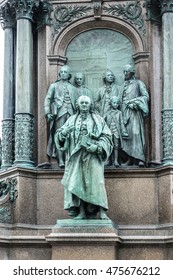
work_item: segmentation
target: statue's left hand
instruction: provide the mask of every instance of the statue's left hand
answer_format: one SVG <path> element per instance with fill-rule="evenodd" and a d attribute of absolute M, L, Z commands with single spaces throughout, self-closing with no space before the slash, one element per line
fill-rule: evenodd
<path fill-rule="evenodd" d="M 98 145 L 92 144 L 87 148 L 86 147 L 87 152 L 94 153 L 96 152 L 98 147 L 96 146 Z"/>
<path fill-rule="evenodd" d="M 134 104 L 130 103 L 129 102 L 128 107 L 133 110 L 134 108 L 135 110 L 135 108 Z"/>
<path fill-rule="evenodd" d="M 130 103 L 129 102 L 128 107 L 133 110 L 137 110 L 138 108 L 137 104 L 135 103 Z"/>

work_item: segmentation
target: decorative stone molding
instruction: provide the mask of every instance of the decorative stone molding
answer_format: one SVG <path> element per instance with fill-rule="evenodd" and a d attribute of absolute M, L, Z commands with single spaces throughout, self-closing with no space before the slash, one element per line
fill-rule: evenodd
<path fill-rule="evenodd" d="M 51 16 L 51 14 L 53 10 L 52 5 L 49 0 L 7 0 L 5 4 L 1 6 L 0 11 L 0 19 L 3 29 L 7 28 L 12 27 L 16 24 L 16 19 L 20 19 L 23 18 L 28 19 L 36 23 L 38 29 L 43 26 L 47 25 L 51 25 L 52 21 Z"/>
<path fill-rule="evenodd" d="M 0 21 L 3 28 L 4 29 L 8 28 L 12 28 L 15 25 L 16 21 L 15 3 L 15 1 L 9 1 L 4 4 L 4 5 L 0 7 Z"/>
<path fill-rule="evenodd" d="M 16 9 L 16 18 L 19 19 L 27 19 L 33 21 L 34 12 L 36 11 L 36 4 L 34 0 L 17 0 L 15 5 Z"/>
<path fill-rule="evenodd" d="M 162 112 L 162 130 L 163 148 L 163 161 L 168 163 L 172 163 L 173 164 L 173 128 L 173 109 L 163 109 Z"/>
<path fill-rule="evenodd" d="M 14 159 L 14 119 L 4 119 L 2 122 L 2 163 L 1 167 L 2 169 L 7 168 L 12 166 Z"/>
<path fill-rule="evenodd" d="M 160 2 L 157 0 L 145 0 L 144 6 L 146 9 L 147 20 L 149 20 L 153 22 L 161 24 L 161 15 Z"/>
<path fill-rule="evenodd" d="M 102 2 L 104 1 L 100 0 L 92 0 L 93 4 L 94 16 L 95 19 L 101 19 L 102 9 Z"/>
<path fill-rule="evenodd" d="M 54 32 L 52 35 L 54 38 L 55 34 L 59 33 L 61 29 L 73 21 L 78 18 L 80 18 L 85 15 L 86 15 L 86 13 L 92 9 L 91 7 L 83 6 L 76 5 L 72 6 L 59 5 L 55 8 L 54 13 L 54 19 L 55 19 L 53 23 Z"/>
<path fill-rule="evenodd" d="M 52 24 L 52 20 L 51 16 L 52 10 L 53 12 L 52 4 L 50 4 L 50 2 L 46 0 L 45 1 L 41 0 L 40 1 L 38 7 L 35 14 L 35 18 L 34 16 L 36 23 L 37 21 L 37 29 L 38 29 L 46 25 L 50 25 Z"/>
<path fill-rule="evenodd" d="M 161 23 L 161 15 L 164 13 L 172 13 L 173 11 L 173 0 L 145 0 L 144 7 L 146 8 L 147 14 L 147 20 L 150 20 L 154 22 Z"/>
<path fill-rule="evenodd" d="M 0 223 L 12 223 L 13 221 L 13 216 L 12 209 L 13 211 L 12 205 L 15 207 L 16 200 L 18 195 L 18 192 L 16 188 L 17 183 L 17 179 L 15 178 L 8 178 L 6 179 L 1 181 L 0 184 Z"/>
<path fill-rule="evenodd" d="M 139 52 L 135 54 L 134 53 L 133 57 L 135 64 L 137 63 L 144 62 L 148 62 L 149 57 L 150 53 L 148 52 Z"/>
<path fill-rule="evenodd" d="M 165 13 L 170 13 L 171 12 L 172 14 L 173 10 L 173 0 L 159 0 L 161 8 L 161 12 L 162 14 Z"/>
<path fill-rule="evenodd" d="M 144 20 L 142 14 L 142 7 L 140 1 L 137 1 L 133 2 L 129 2 L 125 4 L 120 4 L 108 5 L 108 7 L 104 7 L 103 10 L 107 13 L 113 16 L 123 17 L 122 18 L 122 19 L 127 21 L 136 26 L 141 33 L 144 34 L 146 33 L 146 30 L 144 26 Z"/>
<path fill-rule="evenodd" d="M 14 165 L 30 166 L 34 166 L 33 156 L 34 144 L 34 116 L 28 113 L 17 113 L 15 116 L 15 160 Z"/>
<path fill-rule="evenodd" d="M 67 57 L 62 56 L 58 55 L 49 55 L 51 56 L 47 56 L 48 60 L 49 60 L 49 64 L 52 65 L 58 65 L 63 66 L 67 61 Z"/>
<path fill-rule="evenodd" d="M 144 52 L 146 48 L 145 40 L 144 36 L 141 36 L 141 34 L 129 24 L 125 24 L 122 20 L 117 17 L 110 17 L 106 15 L 102 15 L 102 20 L 94 21 L 91 14 L 90 16 L 83 18 L 77 22 L 72 23 L 62 30 L 61 29 L 61 34 L 58 35 L 52 44 L 51 52 L 49 52 L 53 55 L 59 55 L 63 57 L 67 56 L 66 55 L 66 46 L 68 46 L 73 38 L 86 31 L 90 29 L 94 29 L 99 28 L 109 29 L 117 31 L 118 30 L 122 33 L 127 37 L 128 37 L 133 44 L 135 48 L 135 52 Z"/>

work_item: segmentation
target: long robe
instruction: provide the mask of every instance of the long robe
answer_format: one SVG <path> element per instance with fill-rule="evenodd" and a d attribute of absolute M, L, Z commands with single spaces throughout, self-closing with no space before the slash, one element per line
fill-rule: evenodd
<path fill-rule="evenodd" d="M 80 129 L 81 125 L 79 113 L 70 117 L 61 129 L 57 130 L 55 137 L 55 141 L 57 148 L 66 151 L 66 160 L 64 176 L 63 175 L 62 183 L 64 186 L 64 209 L 69 209 L 72 207 L 79 207 L 80 203 L 80 199 L 87 203 L 108 209 L 108 204 L 107 197 L 104 180 L 104 163 L 110 154 L 112 150 L 112 142 L 111 133 L 103 118 L 97 114 L 91 113 L 88 117 L 86 122 L 88 135 L 94 134 L 93 138 L 89 138 L 91 142 L 97 144 L 100 152 L 91 153 L 87 152 L 80 140 Z M 64 129 L 70 125 L 74 125 L 75 128 L 66 139 L 62 140 L 62 133 Z"/>
<path fill-rule="evenodd" d="M 148 104 L 149 96 L 144 83 L 141 80 L 133 79 L 129 81 L 125 81 L 122 87 L 121 92 L 122 111 L 124 123 L 128 133 L 128 139 L 122 139 L 123 143 L 123 149 L 128 155 L 132 157 L 140 160 L 144 162 L 145 160 L 145 154 L 146 146 L 145 142 L 144 123 L 144 118 L 148 113 Z M 129 104 L 135 105 L 136 109 L 129 108 Z"/>

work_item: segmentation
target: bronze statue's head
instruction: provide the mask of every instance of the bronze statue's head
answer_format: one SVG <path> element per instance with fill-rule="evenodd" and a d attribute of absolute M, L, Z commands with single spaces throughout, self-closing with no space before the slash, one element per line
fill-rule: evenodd
<path fill-rule="evenodd" d="M 59 72 L 59 75 L 62 80 L 70 80 L 72 76 L 71 72 L 71 68 L 67 65 L 63 65 L 65 66 L 62 66 Z"/>
<path fill-rule="evenodd" d="M 103 81 L 106 85 L 106 83 L 111 83 L 115 82 L 115 76 L 113 72 L 111 70 L 107 69 L 103 74 Z"/>
<path fill-rule="evenodd" d="M 125 78 L 125 80 L 128 80 L 135 77 L 135 70 L 133 66 L 129 64 L 125 65 L 123 70 Z"/>
<path fill-rule="evenodd" d="M 82 111 L 88 111 L 86 112 L 90 111 L 90 113 L 93 109 L 93 104 L 91 98 L 87 96 L 83 95 L 82 95 L 77 99 L 76 104 L 76 106 L 77 110 L 81 112 Z"/>
<path fill-rule="evenodd" d="M 120 105 L 120 98 L 117 96 L 113 96 L 110 100 L 110 104 L 112 108 L 117 109 Z"/>
<path fill-rule="evenodd" d="M 74 79 L 74 86 L 78 87 L 84 85 L 85 83 L 85 75 L 81 72 L 79 72 L 75 74 Z"/>

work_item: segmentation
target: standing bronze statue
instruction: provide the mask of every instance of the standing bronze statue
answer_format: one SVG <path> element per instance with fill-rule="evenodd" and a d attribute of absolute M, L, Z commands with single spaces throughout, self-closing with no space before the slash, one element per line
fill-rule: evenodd
<path fill-rule="evenodd" d="M 106 161 L 105 165 L 114 165 L 115 167 L 119 167 L 119 152 L 121 148 L 123 151 L 122 139 L 128 137 L 128 134 L 123 121 L 122 113 L 119 108 L 120 108 L 120 100 L 118 96 L 113 96 L 110 101 L 110 110 L 105 116 L 105 120 L 107 124 L 110 129 L 112 134 L 113 146 L 113 151 L 107 162 Z"/>
<path fill-rule="evenodd" d="M 69 82 L 71 78 L 71 68 L 66 65 L 61 67 L 59 74 L 60 78 L 61 79 L 51 84 L 48 90 L 45 100 L 44 106 L 46 119 L 50 124 L 50 130 L 48 144 L 47 149 L 47 153 L 49 157 L 56 157 L 61 168 L 64 167 L 64 155 L 61 151 L 57 151 L 55 145 L 54 141 L 54 137 L 55 131 L 59 128 L 65 123 L 68 118 L 76 112 L 76 108 L 77 92 L 75 87 Z"/>
<path fill-rule="evenodd" d="M 135 71 L 132 65 L 126 65 L 124 68 L 124 74 L 125 80 L 121 90 L 122 106 L 122 112 L 124 121 L 128 134 L 128 139 L 123 139 L 123 149 L 127 155 L 128 159 L 125 165 L 136 165 L 142 167 L 145 165 L 145 154 L 146 146 L 145 142 L 144 123 L 144 119 L 147 115 L 149 111 L 148 106 L 149 96 L 145 84 L 141 81 L 135 78 Z"/>
<path fill-rule="evenodd" d="M 104 119 L 99 115 L 92 112 L 92 104 L 91 99 L 87 96 L 80 96 L 77 101 L 78 112 L 74 115 L 70 117 L 62 127 L 56 131 L 55 138 L 56 148 L 66 152 L 66 159 L 65 170 L 62 182 L 64 186 L 64 208 L 69 211 L 69 215 L 75 216 L 75 219 L 91 219 L 95 218 L 98 211 L 100 219 L 108 219 L 106 212 L 108 207 L 107 197 L 104 180 L 104 163 L 112 151 L 112 146 L 111 133 Z"/>
<path fill-rule="evenodd" d="M 101 87 L 96 94 L 95 100 L 96 108 L 98 107 L 98 110 L 101 116 L 103 117 L 109 112 L 110 108 L 110 99 L 114 96 L 118 96 L 119 94 L 119 85 L 118 87 L 115 83 L 115 76 L 111 70 L 107 69 L 107 71 L 103 74 L 103 78 L 104 86 Z"/>

